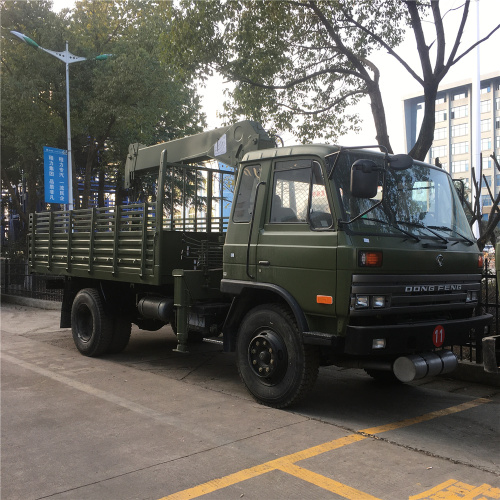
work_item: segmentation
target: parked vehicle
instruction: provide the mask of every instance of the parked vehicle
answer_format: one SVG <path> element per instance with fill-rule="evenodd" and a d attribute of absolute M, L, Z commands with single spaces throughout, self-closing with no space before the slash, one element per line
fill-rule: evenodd
<path fill-rule="evenodd" d="M 403 155 L 391 155 L 381 147 L 346 148 L 326 145 L 304 145 L 276 148 L 273 139 L 255 122 L 242 123 L 155 146 L 130 145 L 124 185 L 138 203 L 118 207 L 32 214 L 30 220 L 29 261 L 32 272 L 56 272 L 66 276 L 60 327 L 71 327 L 75 343 L 82 355 L 95 356 L 122 351 L 128 343 L 133 322 L 141 329 L 156 330 L 169 323 L 177 334 L 177 351 L 187 353 L 191 338 L 202 337 L 221 343 L 226 351 L 235 351 L 239 373 L 248 390 L 260 403 L 281 408 L 297 402 L 313 387 L 320 364 L 362 368 L 375 378 L 408 381 L 453 370 L 458 360 L 445 346 L 466 344 L 473 331 L 481 331 L 491 322 L 491 314 L 474 315 L 479 297 L 483 254 L 479 251 L 449 175 L 443 170 Z M 200 167 L 200 160 L 215 159 L 233 169 Z"/>

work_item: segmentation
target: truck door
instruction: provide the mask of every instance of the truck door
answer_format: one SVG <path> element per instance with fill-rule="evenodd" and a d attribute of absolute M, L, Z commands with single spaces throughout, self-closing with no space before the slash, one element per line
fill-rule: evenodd
<path fill-rule="evenodd" d="M 267 207 L 258 236 L 257 255 L 257 272 L 256 281 L 277 284 L 293 295 L 306 313 L 326 315 L 334 315 L 336 280 L 337 234 L 333 224 L 331 205 L 328 198 L 323 169 L 318 161 L 311 159 L 275 161 L 267 193 Z"/>
<path fill-rule="evenodd" d="M 237 280 L 255 280 L 256 270 L 256 251 L 259 229 L 262 225 L 262 219 L 265 207 L 266 183 L 263 179 L 262 170 L 262 163 L 244 165 L 241 169 L 238 179 L 237 191 L 234 197 L 232 216 L 229 222 L 224 248 L 224 261 L 223 278 Z"/>

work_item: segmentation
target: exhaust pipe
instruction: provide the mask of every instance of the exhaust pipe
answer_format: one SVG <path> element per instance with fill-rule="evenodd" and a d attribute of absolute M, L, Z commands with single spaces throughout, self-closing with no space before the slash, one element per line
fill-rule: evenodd
<path fill-rule="evenodd" d="M 434 376 L 449 373 L 456 369 L 458 365 L 458 361 L 455 355 L 450 351 L 442 350 L 444 351 L 429 352 L 400 357 L 396 359 L 393 365 L 393 371 L 396 378 L 402 382 L 409 382 L 423 378 L 427 376 Z"/>

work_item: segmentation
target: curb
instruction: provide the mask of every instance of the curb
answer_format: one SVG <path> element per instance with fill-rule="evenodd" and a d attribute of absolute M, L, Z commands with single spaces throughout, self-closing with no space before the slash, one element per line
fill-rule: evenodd
<path fill-rule="evenodd" d="M 482 364 L 477 364 L 466 361 L 459 361 L 458 368 L 451 373 L 444 375 L 444 377 L 459 380 L 486 385 L 496 387 L 500 387 L 500 375 L 492 373 L 485 372 Z M 60 310 L 61 303 L 59 302 L 9 295 L 1 295 L 2 302 L 22 305 L 30 307 L 48 310 Z"/>
<path fill-rule="evenodd" d="M 452 372 L 443 376 L 447 378 L 481 384 L 496 387 L 500 387 L 500 374 L 490 373 L 485 372 L 482 364 L 476 364 L 469 361 L 459 361 L 458 367 Z"/>

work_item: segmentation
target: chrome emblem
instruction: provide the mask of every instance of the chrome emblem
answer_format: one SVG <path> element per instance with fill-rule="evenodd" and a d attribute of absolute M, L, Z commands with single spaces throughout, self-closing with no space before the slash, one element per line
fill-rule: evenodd
<path fill-rule="evenodd" d="M 436 257 L 436 261 L 439 267 L 442 267 L 444 262 L 444 258 L 442 254 L 440 254 Z"/>

